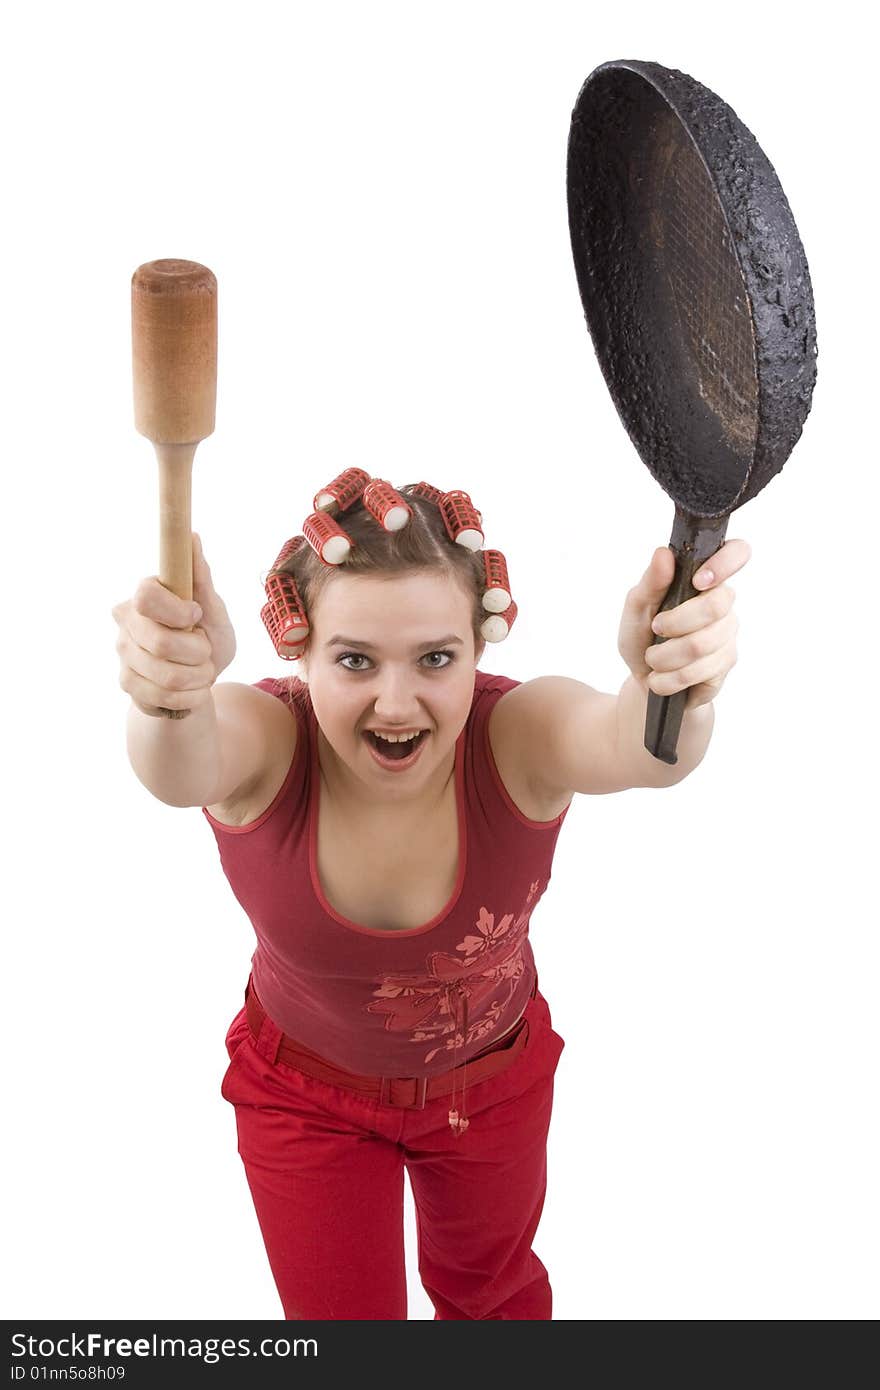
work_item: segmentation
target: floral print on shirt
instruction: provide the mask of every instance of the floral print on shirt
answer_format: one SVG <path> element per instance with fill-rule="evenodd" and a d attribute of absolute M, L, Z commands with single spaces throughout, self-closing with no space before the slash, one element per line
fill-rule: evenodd
<path fill-rule="evenodd" d="M 457 955 L 436 951 L 426 957 L 426 974 L 385 974 L 378 981 L 373 1001 L 364 1006 L 367 1012 L 385 1016 L 385 1031 L 408 1031 L 412 1042 L 443 1040 L 428 1052 L 423 1059 L 426 1065 L 444 1048 L 450 1052 L 492 1033 L 513 996 L 524 969 L 523 946 L 528 933 L 528 921 L 541 880 L 534 881 L 530 887 L 524 907 L 516 917 L 510 912 L 497 918 L 483 905 L 473 928 L 456 947 Z M 476 1019 L 464 1036 L 457 1026 L 456 994 L 467 996 L 468 1010 Z"/>

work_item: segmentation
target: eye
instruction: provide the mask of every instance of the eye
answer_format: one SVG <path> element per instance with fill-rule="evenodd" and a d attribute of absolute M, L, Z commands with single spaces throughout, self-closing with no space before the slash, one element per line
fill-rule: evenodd
<path fill-rule="evenodd" d="M 445 669 L 455 661 L 455 654 L 448 650 L 443 650 L 426 653 L 424 659 L 428 657 L 441 656 L 449 659 L 442 665 L 431 664 L 428 669 L 437 671 Z M 364 653 L 348 652 L 338 656 L 336 664 L 341 664 L 351 659 L 362 661 L 368 660 Z M 343 669 L 355 672 L 365 671 L 366 667 L 360 665 L 356 667 L 344 666 Z"/>

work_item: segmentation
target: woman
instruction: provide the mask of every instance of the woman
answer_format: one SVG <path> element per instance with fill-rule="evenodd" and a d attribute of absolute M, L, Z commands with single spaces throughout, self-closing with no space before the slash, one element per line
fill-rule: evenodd
<path fill-rule="evenodd" d="M 140 781 L 168 805 L 201 807 L 215 834 L 224 871 L 255 929 L 257 943 L 243 1006 L 229 1026 L 222 1094 L 235 1108 L 240 1152 L 285 1318 L 404 1319 L 407 1313 L 403 1245 L 403 1168 L 408 1170 L 417 1215 L 419 1272 L 439 1319 L 550 1319 L 553 1299 L 546 1269 L 531 1247 L 544 1201 L 554 1074 L 563 1046 L 540 990 L 528 933 L 531 914 L 547 886 L 557 837 L 573 795 L 674 784 L 699 764 L 712 731 L 711 702 L 736 658 L 732 590 L 723 582 L 750 558 L 746 542 L 729 540 L 712 559 L 703 592 L 661 616 L 665 642 L 652 646 L 652 623 L 674 575 L 673 552 L 663 546 L 625 602 L 618 647 L 632 674 L 616 697 L 560 676 L 522 683 L 477 669 L 487 641 L 505 636 L 516 615 L 502 553 L 482 550 L 482 518 L 466 496 L 421 483 L 398 489 L 351 468 L 315 497 L 315 510 L 269 572 L 263 617 L 278 654 L 298 661 L 299 677 L 215 685 L 236 651 L 232 627 L 194 535 L 194 591 L 199 611 L 149 578 L 117 609 L 122 688 L 131 695 L 128 754 Z M 674 768 L 653 758 L 642 746 L 647 691 L 670 694 L 691 686 Z M 191 711 L 185 719 L 153 719 L 160 708 Z"/>

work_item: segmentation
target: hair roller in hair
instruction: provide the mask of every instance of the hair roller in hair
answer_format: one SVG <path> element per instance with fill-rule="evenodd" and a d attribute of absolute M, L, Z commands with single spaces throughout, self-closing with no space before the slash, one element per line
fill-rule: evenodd
<path fill-rule="evenodd" d="M 412 486 L 409 491 L 413 495 L 424 498 L 438 505 L 438 507 L 443 495 L 443 491 L 426 482 L 422 481 Z"/>
<path fill-rule="evenodd" d="M 266 582 L 265 588 L 269 600 L 261 610 L 261 616 L 278 655 L 286 659 L 298 659 L 303 653 L 303 646 L 309 634 L 309 623 L 298 591 L 292 576 L 286 573 L 272 574 Z"/>
<path fill-rule="evenodd" d="M 505 557 L 502 552 L 494 549 L 483 550 L 483 559 L 485 579 L 485 589 L 482 595 L 482 607 L 492 613 L 502 613 L 506 611 L 511 602 L 510 586 Z"/>
<path fill-rule="evenodd" d="M 465 491 L 455 490 L 443 494 L 438 505 L 450 540 L 474 551 L 481 549 L 484 542 L 484 537 L 481 527 L 482 518 L 473 505 L 470 496 Z"/>
<path fill-rule="evenodd" d="M 395 532 L 403 528 L 412 517 L 412 510 L 401 495 L 386 481 L 374 478 L 364 489 L 362 498 L 364 506 L 386 531 Z"/>
<path fill-rule="evenodd" d="M 271 568 L 275 570 L 281 569 L 287 561 L 291 559 L 306 543 L 306 538 L 302 535 L 298 535 L 287 540 Z"/>
<path fill-rule="evenodd" d="M 317 511 L 326 511 L 333 515 L 348 508 L 359 498 L 370 481 L 370 475 L 361 468 L 351 467 L 341 473 L 315 495 L 312 508 Z"/>
<path fill-rule="evenodd" d="M 339 525 L 326 511 L 314 511 L 303 521 L 303 531 L 306 539 L 321 561 L 328 565 L 338 565 L 346 559 L 354 544 Z"/>
<path fill-rule="evenodd" d="M 488 642 L 496 643 L 504 640 L 509 634 L 518 613 L 517 605 L 512 601 L 502 613 L 494 613 L 485 619 L 480 628 L 481 635 Z"/>
<path fill-rule="evenodd" d="M 443 490 L 423 481 L 411 486 L 409 490 L 410 494 L 425 498 L 434 503 L 439 507 L 444 494 Z M 482 514 L 478 511 L 476 512 L 480 525 L 482 525 Z"/>

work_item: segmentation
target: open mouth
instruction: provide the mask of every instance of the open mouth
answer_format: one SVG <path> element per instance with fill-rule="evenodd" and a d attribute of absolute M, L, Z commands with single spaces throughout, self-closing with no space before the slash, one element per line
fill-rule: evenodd
<path fill-rule="evenodd" d="M 389 741 L 371 731 L 365 731 L 363 736 L 382 763 L 389 764 L 401 764 L 408 763 L 414 759 L 428 735 L 428 731 L 422 731 L 413 739 L 402 742 L 395 742 Z"/>

